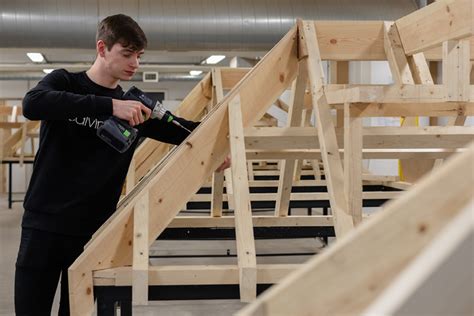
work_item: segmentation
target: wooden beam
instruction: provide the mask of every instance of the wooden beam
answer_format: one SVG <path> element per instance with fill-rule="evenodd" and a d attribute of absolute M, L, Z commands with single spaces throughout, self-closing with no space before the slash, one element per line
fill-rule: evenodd
<path fill-rule="evenodd" d="M 442 159 L 447 158 L 455 153 L 464 151 L 461 149 L 433 149 L 428 148 L 424 149 L 363 149 L 362 155 L 364 159 Z M 247 151 L 247 159 L 259 160 L 276 159 L 321 159 L 323 155 L 320 149 L 306 149 L 304 150 L 298 150 L 256 151 Z M 339 154 L 343 156 L 343 150 L 339 150 Z"/>
<path fill-rule="evenodd" d="M 426 59 L 430 61 L 434 61 L 438 62 L 442 60 L 442 45 L 441 45 L 434 48 L 428 50 L 424 52 Z M 469 37 L 470 45 L 470 50 L 471 54 L 470 59 L 472 62 L 474 59 L 474 36 Z"/>
<path fill-rule="evenodd" d="M 474 31 L 473 20 L 473 5 L 472 0 L 445 0 L 438 1 L 397 20 L 396 24 L 399 31 L 403 46 L 406 55 L 411 55 L 439 45 L 445 41 L 459 39 L 472 36 Z"/>
<path fill-rule="evenodd" d="M 342 163 L 339 154 L 334 125 L 332 119 L 329 106 L 326 99 L 323 88 L 324 80 L 324 73 L 322 67 L 315 27 L 313 22 L 305 22 L 300 33 L 305 41 L 308 53 L 308 69 L 309 79 L 313 101 L 313 109 L 316 116 L 318 133 L 321 149 L 322 157 L 326 179 L 328 183 L 328 189 L 331 207 L 335 221 L 336 236 L 341 237 L 348 233 L 353 227 L 352 219 L 347 210 L 347 200 L 344 192 Z"/>
<path fill-rule="evenodd" d="M 326 315 L 361 314 L 395 278 L 441 231 L 448 221 L 454 218 L 472 199 L 472 189 L 474 185 L 474 145 L 470 145 L 468 151 L 455 157 L 435 172 L 426 177 L 400 198 L 387 205 L 384 210 L 362 225 L 349 237 L 337 243 L 312 259 L 303 267 L 261 295 L 254 303 L 246 306 L 237 316 L 264 315 L 301 315 L 305 314 Z M 320 284 L 331 284 L 331 287 L 321 287 Z M 378 264 L 368 264 L 375 261 Z"/>
<path fill-rule="evenodd" d="M 384 182 L 389 181 L 399 181 L 399 177 L 391 175 L 378 175 L 363 173 L 362 177 L 363 177 L 364 184 L 383 185 Z M 294 187 L 313 186 L 326 186 L 327 184 L 325 180 L 318 179 L 320 180 L 302 180 L 294 181 L 293 185 Z M 256 180 L 252 181 L 248 181 L 251 188 L 256 187 L 278 187 L 278 180 Z M 267 170 L 256 170 L 257 175 L 278 175 L 280 170 L 274 169 L 269 169 Z M 302 170 L 302 175 L 309 175 L 313 174 L 313 170 L 309 169 Z M 210 182 L 207 182 L 202 185 L 202 188 L 211 186 Z"/>
<path fill-rule="evenodd" d="M 221 217 L 222 215 L 223 188 L 224 184 L 224 172 L 220 171 L 222 172 L 214 172 L 212 178 L 212 198 L 213 196 L 211 203 L 211 216 L 214 217 Z"/>
<path fill-rule="evenodd" d="M 347 199 L 347 209 L 353 220 L 354 225 L 359 225 L 362 221 L 362 170 L 362 165 L 363 131 L 362 118 L 358 117 L 352 117 L 351 112 L 351 105 L 347 102 L 344 106 L 344 188 Z"/>
<path fill-rule="evenodd" d="M 26 134 L 39 127 L 40 123 L 39 121 L 28 121 L 23 123 L 25 126 L 19 129 L 6 139 L 3 145 L 3 153 L 4 157 L 13 156 L 19 148 L 23 145 L 22 140 Z"/>
<path fill-rule="evenodd" d="M 219 172 L 215 171 L 213 172 L 212 181 L 213 181 L 212 190 L 213 197 L 211 203 L 211 217 L 218 217 L 222 216 L 222 204 L 223 194 L 224 176 L 224 172 Z M 222 74 L 221 70 L 217 68 L 213 68 L 211 72 L 212 76 L 213 96 L 216 98 L 212 101 L 215 102 L 214 107 L 217 103 L 221 102 L 224 97 L 224 91 L 222 78 Z M 227 183 L 232 183 L 232 175 L 229 169 L 226 174 L 227 178 Z M 227 186 L 227 193 L 232 196 L 233 191 L 232 186 Z M 231 198 L 232 202 L 230 202 L 233 209 L 233 198 Z"/>
<path fill-rule="evenodd" d="M 346 102 L 355 103 L 371 103 L 375 102 L 380 103 L 443 103 L 448 101 L 446 93 L 447 91 L 444 85 L 434 85 L 430 84 L 426 85 L 355 85 L 337 85 L 331 84 L 325 86 L 328 102 L 332 105 L 342 104 Z M 473 103 L 474 99 L 474 91 L 471 89 L 468 103 Z"/>
<path fill-rule="evenodd" d="M 171 265 L 169 266 L 150 266 L 148 278 L 150 285 L 188 285 L 239 284 L 239 269 L 237 265 Z M 109 269 L 94 271 L 94 285 L 103 286 L 130 286 L 132 279 L 132 272 L 130 267 L 120 267 Z M 286 276 L 298 268 L 301 264 L 263 264 L 257 266 L 258 283 L 263 284 L 272 284 L 277 283 Z"/>
<path fill-rule="evenodd" d="M 447 101 L 462 101 L 466 102 L 469 101 L 470 95 L 470 69 L 471 67 L 469 59 L 469 51 L 470 49 L 468 40 L 452 40 L 443 42 L 443 68 L 442 72 L 443 76 L 443 83 L 447 89 Z"/>
<path fill-rule="evenodd" d="M 203 111 L 212 98 L 212 89 L 211 76 L 208 72 L 204 77 L 191 91 L 181 103 L 176 112 L 177 116 L 193 119 L 198 119 L 198 117 Z"/>
<path fill-rule="evenodd" d="M 12 116 L 11 120 L 9 121 L 14 122 L 16 122 L 16 118 L 23 115 L 21 106 L 16 106 L 4 105 L 6 104 L 4 99 L 2 100 L 0 100 L 0 116 Z M 20 101 L 23 99 L 17 99 Z"/>
<path fill-rule="evenodd" d="M 354 109 L 355 115 L 366 117 L 386 117 L 409 116 L 430 116 L 434 117 L 455 116 L 470 116 L 474 115 L 474 103 L 453 102 L 447 103 L 387 103 L 369 102 L 371 103 L 354 103 Z"/>
<path fill-rule="evenodd" d="M 398 31 L 396 25 L 392 22 L 384 22 L 384 46 L 387 57 L 388 62 L 391 70 L 392 77 L 395 83 L 399 85 L 408 84 L 414 84 L 413 77 L 409 66 L 408 61 L 405 55 Z"/>
<path fill-rule="evenodd" d="M 132 283 L 132 305 L 148 305 L 148 278 L 149 258 L 148 231 L 149 221 L 148 223 L 149 215 L 149 196 L 148 192 L 145 192 L 134 208 L 134 219 L 133 224 L 134 228 L 133 245 Z"/>
<path fill-rule="evenodd" d="M 0 129 L 7 129 L 9 130 L 14 129 L 21 128 L 24 123 L 25 122 L 0 122 Z"/>
<path fill-rule="evenodd" d="M 252 216 L 253 227 L 293 227 L 297 226 L 318 227 L 330 227 L 334 226 L 332 216 L 323 216 L 319 215 L 305 216 L 300 216 L 293 215 L 285 217 L 263 216 Z M 186 227 L 204 227 L 215 228 L 219 227 L 224 228 L 228 228 L 235 227 L 235 218 L 232 216 L 228 216 L 217 218 L 210 218 L 199 216 L 176 216 L 168 227 L 171 228 L 177 227 L 181 228 Z"/>
<path fill-rule="evenodd" d="M 222 84 L 222 88 L 225 90 L 229 90 L 231 89 L 238 84 L 241 79 L 249 72 L 251 68 L 220 68 Z"/>
<path fill-rule="evenodd" d="M 306 59 L 304 59 L 299 62 L 299 71 L 292 88 L 292 92 L 287 124 L 288 127 L 300 126 L 302 121 L 303 102 L 307 81 L 307 66 Z M 293 179 L 295 168 L 295 160 L 283 160 L 281 163 L 281 174 L 279 180 L 278 191 L 278 197 L 276 201 L 275 212 L 275 216 L 287 216 L 289 207 L 289 199 L 291 192 Z"/>
<path fill-rule="evenodd" d="M 330 200 L 330 195 L 326 192 L 311 192 L 307 193 L 291 193 L 290 198 L 291 201 L 313 201 Z M 366 200 L 377 199 L 391 199 L 395 198 L 399 196 L 401 192 L 397 191 L 369 191 L 362 193 L 362 198 Z M 251 193 L 249 196 L 250 201 L 276 201 L 277 197 L 277 193 Z M 190 198 L 188 202 L 210 202 L 212 197 L 210 194 L 197 194 Z M 226 197 L 224 197 L 224 201 L 228 201 Z"/>
<path fill-rule="evenodd" d="M 330 61 L 330 84 L 349 84 L 349 61 Z M 336 127 L 344 127 L 344 109 L 338 109 L 336 113 Z"/>
<path fill-rule="evenodd" d="M 285 90 L 295 77 L 297 65 L 296 46 L 296 28 L 293 28 L 240 82 L 224 99 L 208 118 L 204 120 L 194 132 L 142 181 L 136 192 L 149 188 L 152 199 L 150 217 L 150 238 L 149 242 L 153 242 L 172 220 L 186 202 L 224 159 L 229 150 L 227 135 L 228 131 L 227 107 L 229 100 L 240 94 L 244 127 L 250 126 L 260 118 L 274 101 Z M 113 218 L 69 269 L 69 282 L 71 314 L 76 315 L 90 314 L 93 309 L 92 271 L 100 269 L 119 266 L 131 263 L 131 248 L 128 243 L 131 239 L 131 208 L 136 202 L 139 196 L 133 196 L 123 201 Z M 269 89 L 260 89 L 265 85 Z"/>
<path fill-rule="evenodd" d="M 235 221 L 237 249 L 239 272 L 240 298 L 242 302 L 248 302 L 252 301 L 256 298 L 257 290 L 256 259 L 255 242 L 253 234 L 252 213 L 250 204 L 248 179 L 245 153 L 244 138 L 242 121 L 240 96 L 237 94 L 229 103 L 228 107 L 229 117 L 229 131 L 230 147 L 232 162 L 231 166 L 233 175 L 232 180 L 234 189 Z"/>
<path fill-rule="evenodd" d="M 330 83 L 335 84 L 349 84 L 349 61 L 331 61 L 330 66 Z M 345 108 L 341 109 L 336 109 L 336 127 L 344 127 L 345 123 Z M 315 175 L 315 179 L 321 178 L 319 167 L 319 160 L 312 160 L 313 168 L 316 172 Z M 349 179 L 345 179 L 345 191 L 348 201 L 348 209 L 351 213 L 351 207 L 349 199 L 351 199 L 350 192 L 347 191 L 348 188 L 346 182 Z M 340 142 L 338 146 L 343 146 Z M 352 213 L 353 219 L 354 221 L 354 213 Z M 344 171 L 345 175 L 346 177 L 346 171 Z M 356 117 L 355 120 L 359 120 Z M 345 159 L 343 163 L 346 163 Z M 356 224 L 355 220 L 353 224 Z"/>
<path fill-rule="evenodd" d="M 318 40 L 318 45 L 320 49 L 320 55 L 323 60 L 345 61 L 354 60 L 385 60 L 386 58 L 383 48 L 383 22 L 379 21 L 315 21 L 314 23 Z"/>
<path fill-rule="evenodd" d="M 388 181 L 383 183 L 384 185 L 390 187 L 403 190 L 407 190 L 411 188 L 413 184 L 407 182 L 399 181 Z"/>
<path fill-rule="evenodd" d="M 368 149 L 381 148 L 379 149 L 400 148 L 455 148 L 466 147 L 464 146 L 474 139 L 474 127 L 470 126 L 436 126 L 418 127 L 414 126 L 408 127 L 390 127 L 365 127 L 362 129 L 363 141 L 363 148 Z M 245 142 L 247 150 L 271 150 L 294 149 L 320 149 L 317 130 L 313 127 L 297 128 L 291 127 L 289 128 L 271 128 L 247 129 L 245 132 Z M 339 146 L 345 146 L 343 129 L 336 129 L 336 133 L 337 141 Z"/>
<path fill-rule="evenodd" d="M 278 98 L 275 103 L 275 105 L 284 111 L 287 112 L 289 111 L 289 105 L 287 104 L 279 98 Z"/>
<path fill-rule="evenodd" d="M 135 158 L 137 162 L 137 167 L 135 171 L 135 184 L 139 181 L 168 153 L 172 145 L 160 143 L 158 141 L 150 139 L 145 139 L 138 149 L 136 153 L 141 153 L 141 147 L 145 148 L 148 147 L 150 151 L 148 156 L 146 158 L 140 159 L 138 154 Z"/>
<path fill-rule="evenodd" d="M 439 103 L 446 102 L 446 88 L 442 85 L 396 85 L 329 85 L 325 87 L 329 104 L 342 104 L 346 102 L 355 103 Z"/>
<path fill-rule="evenodd" d="M 214 106 L 218 103 L 220 103 L 224 97 L 224 89 L 222 79 L 222 73 L 220 68 L 213 68 L 212 71 L 213 98 Z M 224 170 L 224 174 L 226 181 L 226 193 L 228 197 L 228 202 L 231 209 L 235 209 L 234 202 L 232 174 L 231 168 L 227 168 L 229 169 Z M 218 216 L 219 211 L 218 210 L 219 207 L 211 207 L 211 216 L 215 217 Z M 217 175 L 215 179 L 224 182 L 224 178 Z M 215 197 L 217 204 L 219 199 L 222 199 L 222 197 Z M 215 194 L 219 194 L 220 190 L 214 190 Z M 217 188 L 222 184 L 216 183 Z"/>
<path fill-rule="evenodd" d="M 417 53 L 413 55 L 408 57 L 407 58 L 415 84 L 430 85 L 434 85 L 434 80 L 431 73 L 430 68 L 426 59 L 424 53 Z"/>
<path fill-rule="evenodd" d="M 383 21 L 314 21 L 316 29 L 322 60 L 338 61 L 373 60 L 387 60 L 384 47 Z M 442 60 L 442 53 L 440 47 L 434 47 L 426 51 L 426 58 L 430 60 Z M 471 49 L 471 60 L 474 60 L 474 51 Z M 471 47 L 474 47 L 474 40 L 471 36 Z M 440 41 L 438 45 L 442 45 Z"/>
<path fill-rule="evenodd" d="M 125 186 L 125 194 L 127 194 L 131 192 L 137 182 L 136 179 L 136 161 L 135 157 L 132 157 L 126 177 Z"/>
<path fill-rule="evenodd" d="M 362 314 L 367 315 L 441 315 L 469 315 L 474 309 L 472 298 L 472 282 L 474 278 L 474 258 L 471 253 L 474 248 L 474 219 L 472 212 L 474 208 L 474 200 L 452 220 L 448 224 L 439 235 L 397 278 Z"/>

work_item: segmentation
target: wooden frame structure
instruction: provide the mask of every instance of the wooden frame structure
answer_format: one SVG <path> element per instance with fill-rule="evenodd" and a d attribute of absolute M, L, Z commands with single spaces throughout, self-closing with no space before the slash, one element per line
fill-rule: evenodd
<path fill-rule="evenodd" d="M 403 196 L 386 207 L 384 211 L 362 225 L 351 235 L 313 258 L 302 267 L 260 296 L 257 300 L 240 311 L 237 316 L 290 315 L 391 315 L 395 314 L 412 315 L 438 313 L 469 315 L 473 308 L 472 295 L 472 252 L 466 247 L 472 246 L 474 227 L 472 212 L 474 204 L 473 190 L 474 184 L 474 142 L 465 152 L 453 158 L 444 166 L 421 181 Z M 453 252 L 458 258 L 463 249 L 465 254 L 453 266 L 461 269 L 446 275 L 443 264 Z M 432 247 L 431 255 L 422 253 Z M 418 295 L 417 299 L 410 299 L 409 294 Z M 419 291 L 429 292 L 424 296 Z M 393 282 L 396 288 L 389 288 Z"/>
<path fill-rule="evenodd" d="M 93 308 L 93 286 L 108 278 L 119 284 L 132 284 L 134 303 L 146 304 L 148 284 L 205 284 L 210 282 L 239 284 L 242 301 L 253 301 L 257 282 L 276 283 L 285 275 L 297 267 L 290 265 L 256 266 L 247 166 L 247 159 L 284 159 L 279 182 L 278 203 L 275 216 L 279 220 L 285 218 L 285 206 L 289 198 L 295 159 L 322 159 L 332 214 L 332 219 L 338 239 L 349 234 L 362 219 L 362 158 L 401 158 L 442 159 L 458 151 L 474 135 L 471 127 L 444 127 L 373 129 L 362 127 L 362 118 L 373 116 L 468 116 L 474 113 L 474 89 L 469 83 L 470 60 L 472 55 L 468 38 L 473 35 L 472 0 L 440 1 L 390 24 L 382 22 L 325 22 L 299 21 L 271 51 L 224 96 L 215 90 L 217 103 L 194 132 L 154 168 L 125 198 L 114 215 L 95 236 L 69 270 L 71 315 L 89 315 Z M 231 181 L 233 189 L 228 195 L 236 214 L 231 220 L 235 223 L 238 258 L 237 266 L 153 267 L 148 266 L 148 248 L 213 172 L 230 151 L 233 158 Z M 281 130 L 296 143 L 312 138 L 314 143 L 295 149 L 277 140 L 270 142 L 274 147 L 253 153 L 248 151 L 244 130 L 263 116 L 267 108 L 291 85 L 293 85 L 288 127 Z M 388 59 L 394 76 L 399 76 L 401 81 L 389 86 L 371 85 L 325 84 L 321 59 L 336 60 L 373 60 Z M 444 85 L 434 85 L 422 79 L 429 76 L 423 51 L 443 44 L 443 62 L 455 66 L 456 71 L 446 71 Z M 330 110 L 335 109 L 344 115 L 343 144 L 338 141 L 338 134 Z M 302 110 L 309 107 L 316 119 L 316 129 L 300 127 Z M 388 141 L 373 148 L 365 147 L 371 135 L 384 136 Z M 446 25 L 450 32 L 432 33 L 434 23 Z M 222 187 L 223 177 L 216 174 L 214 188 Z M 221 194 L 212 196 L 216 206 Z M 396 143 L 409 147 L 401 150 Z M 424 27 L 410 27 L 414 22 Z"/>
<path fill-rule="evenodd" d="M 7 159 L 19 159 L 21 161 L 25 159 L 33 157 L 35 153 L 35 151 L 33 139 L 38 137 L 39 122 L 25 121 L 20 121 L 18 117 L 22 116 L 22 110 L 20 106 L 0 106 L 0 115 L 2 118 L 0 122 L 0 129 L 2 132 L 2 144 L 0 150 L 0 157 L 2 160 Z M 25 145 L 28 140 L 31 140 L 31 153 L 25 153 Z"/>
<path fill-rule="evenodd" d="M 150 139 L 146 139 L 137 149 L 132 160 L 126 182 L 126 193 L 128 194 L 143 177 L 158 164 L 163 157 L 169 152 L 171 146 L 166 144 L 154 141 Z M 208 107 L 213 101 L 213 83 L 217 79 L 213 79 L 214 72 L 206 75 L 187 96 L 181 103 L 176 112 L 177 115 L 184 117 L 190 120 L 199 120 L 204 117 Z M 229 90 L 234 87 L 237 83 L 248 71 L 248 69 L 240 68 L 241 69 L 221 68 L 218 71 L 220 76 L 219 80 L 223 89 Z"/>
<path fill-rule="evenodd" d="M 35 155 L 35 138 L 38 138 L 40 122 L 27 121 L 20 119 L 22 115 L 22 110 L 21 106 L 12 106 L 3 100 L 0 100 L 0 138 L 1 142 L 0 149 L 0 159 L 2 163 L 0 167 L 0 192 L 6 192 L 6 179 L 5 164 L 9 164 L 10 169 L 12 164 L 18 164 L 21 166 L 25 163 L 32 163 Z M 11 207 L 12 199 L 12 192 L 8 192 L 9 196 L 9 207 Z M 29 140 L 30 144 L 30 151 L 26 150 L 26 145 Z M 8 181 L 12 181 L 11 177 Z"/>

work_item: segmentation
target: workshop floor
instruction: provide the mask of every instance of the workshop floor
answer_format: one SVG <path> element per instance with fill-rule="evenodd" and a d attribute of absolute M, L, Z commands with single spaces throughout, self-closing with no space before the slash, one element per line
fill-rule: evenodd
<path fill-rule="evenodd" d="M 0 316 L 14 315 L 14 266 L 18 250 L 20 234 L 20 223 L 23 212 L 22 203 L 15 203 L 12 209 L 8 209 L 6 196 L 0 196 Z M 184 316 L 201 315 L 232 315 L 245 305 L 237 300 L 204 300 L 202 301 L 168 301 L 150 302 L 148 306 L 142 306 L 134 307 L 133 314 L 141 316 L 162 315 Z M 321 246 L 319 239 L 304 239 L 300 240 L 278 241 L 285 249 L 295 249 L 302 254 L 311 251 L 317 251 Z M 171 248 L 182 253 L 197 248 L 188 242 L 174 242 L 168 244 L 165 242 L 157 248 L 169 253 Z M 288 258 L 265 257 L 264 261 L 259 259 L 258 263 L 271 263 L 272 261 L 286 263 L 300 263 L 306 261 L 310 256 L 292 256 Z M 273 251 L 275 241 L 267 241 L 262 245 L 257 244 L 257 251 Z M 200 261 L 193 258 L 192 264 L 206 264 L 210 263 L 208 258 Z M 53 307 L 53 315 L 57 315 L 58 303 L 58 292 Z M 155 263 L 173 264 L 174 260 L 162 259 Z M 228 241 L 220 244 L 223 250 L 231 248 Z M 202 250 L 210 249 L 207 242 Z M 214 263 L 229 263 L 229 260 L 220 261 Z"/>

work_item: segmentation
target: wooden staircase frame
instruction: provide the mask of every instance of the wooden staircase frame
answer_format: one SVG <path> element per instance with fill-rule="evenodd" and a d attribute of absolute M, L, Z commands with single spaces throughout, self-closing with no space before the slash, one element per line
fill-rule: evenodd
<path fill-rule="evenodd" d="M 189 282 L 220 282 L 223 273 L 231 272 L 231 276 L 221 282 L 238 282 L 242 301 L 252 301 L 256 295 L 255 290 L 257 282 L 277 283 L 283 276 L 297 267 L 288 265 L 256 266 L 248 185 L 247 160 L 256 157 L 246 151 L 244 129 L 253 125 L 294 81 L 288 133 L 300 123 L 301 119 L 292 115 L 307 107 L 313 111 L 316 121 L 317 148 L 295 151 L 284 148 L 257 155 L 261 159 L 285 159 L 280 180 L 278 217 L 285 217 L 285 203 L 289 198 L 289 190 L 294 168 L 293 159 L 321 159 L 323 164 L 337 239 L 345 239 L 362 219 L 362 158 L 380 157 L 441 159 L 459 151 L 458 136 L 473 136 L 472 128 L 458 126 L 452 141 L 458 144 L 450 149 L 432 150 L 428 141 L 452 134 L 452 126 L 407 129 L 403 127 L 374 132 L 386 136 L 412 135 L 424 138 L 419 149 L 413 142 L 408 150 L 391 149 L 365 149 L 365 135 L 370 135 L 374 131 L 362 127 L 361 118 L 375 116 L 466 116 L 474 114 L 474 90 L 469 81 L 472 39 L 467 39 L 473 35 L 472 1 L 464 0 L 440 1 L 389 24 L 384 22 L 329 22 L 299 21 L 267 55 L 234 86 L 227 95 L 223 95 L 195 131 L 149 172 L 122 201 L 116 212 L 95 236 L 69 270 L 71 315 L 90 315 L 94 308 L 93 292 L 94 278 L 112 273 L 116 281 L 131 284 L 133 289 L 133 302 L 146 305 L 148 285 L 163 279 L 181 284 L 197 284 Z M 238 255 L 238 266 L 184 267 L 150 267 L 148 263 L 148 249 L 229 153 L 233 158 L 231 182 Z M 374 85 L 326 84 L 321 62 L 323 60 L 389 60 L 393 74 L 401 77 L 402 84 Z M 443 62 L 455 65 L 456 70 L 445 73 L 447 84 L 435 85 L 422 79 L 418 85 L 412 72 L 412 82 L 402 81 L 409 77 L 407 67 L 416 66 L 418 77 L 428 76 L 425 56 L 440 56 L 437 47 L 443 43 Z M 344 113 L 344 143 L 342 151 L 331 113 L 332 108 Z M 446 25 L 450 32 L 431 32 L 435 25 Z M 451 13 L 446 15 L 446 5 Z M 403 143 L 411 141 L 405 137 Z M 216 182 L 224 181 L 221 176 Z M 412 27 L 415 22 L 419 27 Z"/>

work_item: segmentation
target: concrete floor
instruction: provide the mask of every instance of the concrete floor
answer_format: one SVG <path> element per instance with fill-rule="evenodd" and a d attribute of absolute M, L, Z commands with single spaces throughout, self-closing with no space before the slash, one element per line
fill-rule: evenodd
<path fill-rule="evenodd" d="M 5 195 L 0 197 L 0 312 L 0 316 L 14 315 L 14 268 L 19 244 L 21 219 L 23 212 L 22 203 L 15 203 L 12 209 L 8 209 Z M 162 315 L 184 316 L 197 315 L 231 315 L 242 308 L 244 304 L 237 300 L 206 300 L 202 301 L 168 301 L 150 302 L 148 306 L 135 306 L 132 314 L 141 316 Z M 198 251 L 208 255 L 209 251 L 220 253 L 230 252 L 235 253 L 235 242 L 229 241 L 199 242 L 200 247 L 196 242 L 161 241 L 152 246 L 151 253 L 158 255 L 181 254 L 194 254 Z M 257 241 L 256 245 L 257 253 L 284 252 L 289 249 L 299 252 L 317 252 L 321 246 L 319 239 L 298 239 L 300 240 L 276 241 Z M 193 259 L 186 262 L 176 259 L 153 259 L 152 264 L 228 264 L 236 263 L 236 258 L 214 258 Z M 310 256 L 272 257 L 258 257 L 258 263 L 301 263 L 307 260 Z M 58 303 L 58 292 L 53 305 L 53 315 L 57 315 Z M 283 248 L 275 249 L 276 244 L 281 245 Z"/>

